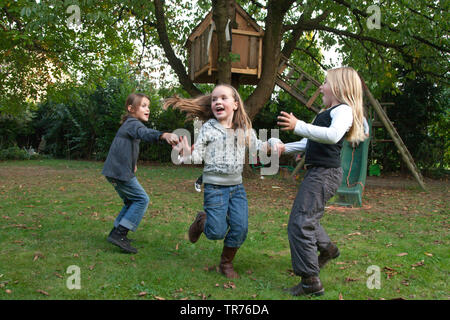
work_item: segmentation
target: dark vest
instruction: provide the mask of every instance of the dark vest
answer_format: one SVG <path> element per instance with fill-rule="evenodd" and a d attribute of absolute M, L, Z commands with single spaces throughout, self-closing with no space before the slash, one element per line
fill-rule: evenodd
<path fill-rule="evenodd" d="M 307 141 L 306 150 L 305 165 L 319 166 L 323 167 L 332 168 L 339 168 L 341 165 L 341 151 L 345 135 L 335 144 L 326 144 L 313 141 L 309 139 Z M 331 111 L 340 105 L 339 104 L 323 112 L 318 114 L 312 124 L 317 126 L 326 127 L 330 127 L 332 119 L 330 115 Z"/>

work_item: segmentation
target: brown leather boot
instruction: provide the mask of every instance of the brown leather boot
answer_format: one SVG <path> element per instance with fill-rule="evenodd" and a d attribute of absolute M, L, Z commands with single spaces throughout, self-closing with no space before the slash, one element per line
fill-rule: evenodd
<path fill-rule="evenodd" d="M 234 270 L 232 262 L 234 258 L 236 253 L 239 248 L 235 248 L 229 247 L 224 246 L 222 252 L 221 259 L 219 267 L 220 272 L 226 276 L 227 278 L 234 279 L 239 278 L 239 276 L 235 270 Z"/>
<path fill-rule="evenodd" d="M 319 277 L 317 276 L 312 276 L 310 277 L 302 278 L 301 282 L 297 285 L 293 287 L 286 290 L 287 291 L 292 295 L 294 296 L 307 295 L 312 295 L 319 296 L 324 294 L 324 290 Z"/>
<path fill-rule="evenodd" d="M 325 250 L 321 251 L 318 258 L 318 264 L 320 269 L 324 267 L 329 261 L 338 257 L 339 257 L 340 253 L 338 248 L 337 247 L 334 243 L 330 243 Z"/>
<path fill-rule="evenodd" d="M 206 213 L 204 212 L 199 212 L 196 217 L 194 221 L 191 225 L 189 229 L 188 236 L 189 234 L 189 240 L 193 243 L 197 242 L 199 238 L 203 232 L 206 219 Z"/>

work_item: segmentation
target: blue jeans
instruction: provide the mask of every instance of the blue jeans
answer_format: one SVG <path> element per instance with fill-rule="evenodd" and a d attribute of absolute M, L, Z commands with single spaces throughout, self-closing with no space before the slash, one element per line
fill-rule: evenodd
<path fill-rule="evenodd" d="M 224 239 L 224 245 L 228 247 L 239 248 L 245 240 L 248 232 L 248 205 L 246 193 L 242 184 L 231 186 L 225 186 L 205 184 L 204 189 L 204 210 L 207 216 L 204 228 L 204 233 L 207 238 L 211 240 L 217 240 Z"/>
<path fill-rule="evenodd" d="M 114 227 L 118 227 L 120 225 L 134 232 L 137 228 L 147 209 L 149 201 L 149 198 L 143 187 L 138 183 L 136 176 L 127 182 L 107 177 L 106 178 L 114 187 L 116 191 L 122 199 L 124 203 L 124 205 L 121 210 L 114 223 Z"/>

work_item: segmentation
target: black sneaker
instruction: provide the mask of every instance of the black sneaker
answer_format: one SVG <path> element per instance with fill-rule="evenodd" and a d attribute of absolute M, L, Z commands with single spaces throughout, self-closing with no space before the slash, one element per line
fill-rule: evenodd
<path fill-rule="evenodd" d="M 107 241 L 119 247 L 123 250 L 129 253 L 137 253 L 137 249 L 131 246 L 129 240 L 126 236 L 126 234 L 121 233 L 118 228 L 114 228 L 111 232 L 107 239 Z"/>
<path fill-rule="evenodd" d="M 112 235 L 110 234 L 114 233 L 112 232 L 118 228 L 114 227 L 113 228 L 110 232 L 108 236 L 108 237 Z M 135 239 L 128 238 L 128 235 L 127 238 L 130 243 L 135 241 Z"/>

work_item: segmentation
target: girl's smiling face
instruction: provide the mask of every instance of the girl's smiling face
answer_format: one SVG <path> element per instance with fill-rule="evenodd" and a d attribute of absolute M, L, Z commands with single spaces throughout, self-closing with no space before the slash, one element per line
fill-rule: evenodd
<path fill-rule="evenodd" d="M 226 128 L 231 128 L 234 112 L 238 107 L 238 103 L 235 99 L 233 95 L 233 91 L 231 88 L 224 86 L 218 86 L 212 91 L 211 98 L 211 105 L 212 111 L 214 115 L 218 122 L 222 124 Z"/>
<path fill-rule="evenodd" d="M 148 121 L 150 112 L 149 108 L 150 102 L 147 98 L 143 97 L 139 105 L 133 109 L 132 105 L 128 106 L 128 110 L 132 116 L 138 119 L 139 120 L 146 122 Z"/>
<path fill-rule="evenodd" d="M 324 83 L 320 86 L 320 92 L 321 92 L 323 96 L 322 98 L 324 106 L 327 107 L 327 108 L 338 104 L 339 102 L 335 96 L 334 95 L 331 88 L 330 84 L 326 79 Z"/>

